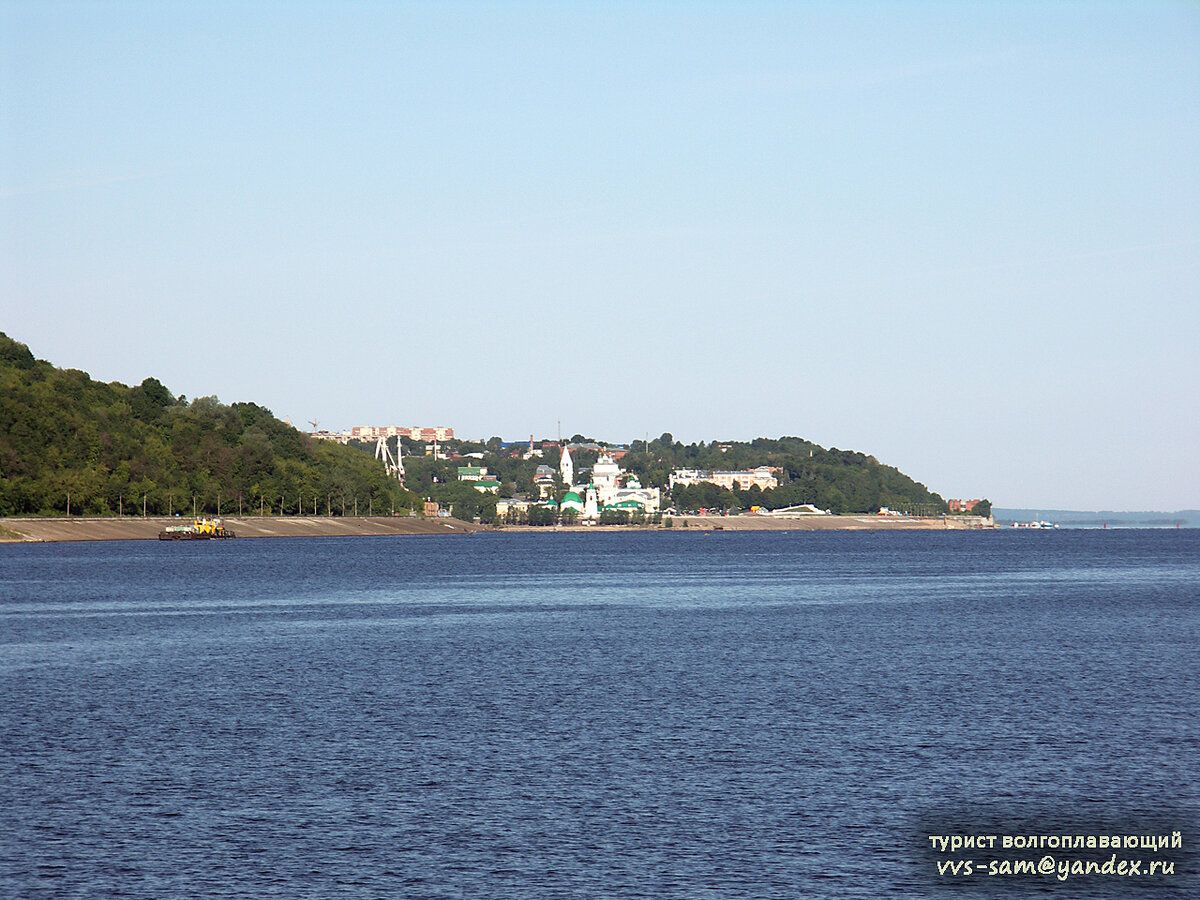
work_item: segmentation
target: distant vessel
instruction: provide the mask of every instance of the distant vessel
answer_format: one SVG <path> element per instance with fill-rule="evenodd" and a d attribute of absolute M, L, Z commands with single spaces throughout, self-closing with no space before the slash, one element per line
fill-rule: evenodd
<path fill-rule="evenodd" d="M 210 540 L 231 539 L 236 536 L 233 532 L 225 528 L 219 518 L 201 518 L 195 520 L 191 525 L 183 526 L 169 526 L 157 537 L 161 540 Z"/>
<path fill-rule="evenodd" d="M 1013 528 L 1053 529 L 1057 529 L 1059 525 L 1045 521 L 1038 520 L 1030 523 L 1013 523 Z"/>

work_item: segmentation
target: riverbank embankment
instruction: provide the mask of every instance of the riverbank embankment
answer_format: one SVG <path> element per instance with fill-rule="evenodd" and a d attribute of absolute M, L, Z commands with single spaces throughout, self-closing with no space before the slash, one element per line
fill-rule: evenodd
<path fill-rule="evenodd" d="M 833 530 L 874 531 L 929 530 L 971 530 L 995 527 L 994 522 L 986 518 L 974 516 L 925 517 L 862 515 L 818 515 L 776 516 L 754 514 L 723 516 L 680 515 L 664 517 L 664 525 L 646 526 L 599 525 L 547 526 L 500 526 L 501 531 L 540 532 L 549 533 L 567 531 L 628 531 L 632 529 L 674 530 L 679 529 L 710 531 L 808 531 Z M 664 526 L 669 518 L 670 526 Z"/>
<path fill-rule="evenodd" d="M 221 521 L 240 538 L 276 537 L 414 535 L 425 534 L 462 534 L 484 530 L 483 526 L 450 518 L 392 517 L 284 517 L 224 516 Z M 74 517 L 70 518 L 0 518 L 0 542 L 49 542 L 157 539 L 159 533 L 169 526 L 190 522 L 190 519 L 169 517 Z"/>
<path fill-rule="evenodd" d="M 571 526 L 486 526 L 450 518 L 394 517 L 283 517 L 225 516 L 221 521 L 240 538 L 462 534 L 487 531 L 548 533 L 683 529 L 705 531 L 813 531 L 836 530 L 869 531 L 931 530 L 963 530 L 995 527 L 989 519 L 970 516 L 922 517 L 857 515 L 810 515 L 786 517 L 748 514 L 728 516 L 683 515 L 670 517 L 670 526 L 575 525 Z M 155 540 L 164 528 L 191 520 L 175 517 L 76 517 L 68 518 L 0 518 L 0 543 L 124 540 Z"/>

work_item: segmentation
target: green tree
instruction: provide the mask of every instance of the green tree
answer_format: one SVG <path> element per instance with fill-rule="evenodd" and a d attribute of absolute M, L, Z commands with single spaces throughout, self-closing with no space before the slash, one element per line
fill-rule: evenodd
<path fill-rule="evenodd" d="M 213 396 L 191 402 L 175 398 L 157 379 L 148 378 L 136 387 L 95 382 L 84 372 L 58 369 L 34 358 L 25 346 L 0 336 L 0 515 L 66 512 L 66 492 L 72 494 L 71 513 L 112 514 L 141 507 L 143 496 L 147 514 L 190 513 L 193 494 L 198 506 L 214 512 L 220 496 L 224 512 L 241 496 L 278 511 L 280 497 L 297 509 L 297 491 L 345 489 L 351 506 L 356 496 L 366 506 L 375 498 L 394 498 L 398 506 L 411 508 L 418 501 L 370 459 L 347 448 L 311 439 L 254 404 L 223 405 Z"/>

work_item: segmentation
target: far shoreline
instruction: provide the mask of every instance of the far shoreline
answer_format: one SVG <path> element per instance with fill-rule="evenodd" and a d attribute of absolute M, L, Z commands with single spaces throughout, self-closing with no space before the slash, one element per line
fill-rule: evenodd
<path fill-rule="evenodd" d="M 239 538 L 304 537 L 354 537 L 398 535 L 458 535 L 480 533 L 576 533 L 650 531 L 825 531 L 974 530 L 995 528 L 987 519 L 968 516 L 917 517 L 860 515 L 812 515 L 784 517 L 751 514 L 726 516 L 686 515 L 668 517 L 672 525 L 566 525 L 544 526 L 510 525 L 488 526 L 445 517 L 393 516 L 328 517 L 312 516 L 226 516 L 221 519 Z M 0 543 L 49 543 L 124 540 L 155 540 L 165 527 L 189 520 L 184 517 L 124 517 L 0 518 Z"/>

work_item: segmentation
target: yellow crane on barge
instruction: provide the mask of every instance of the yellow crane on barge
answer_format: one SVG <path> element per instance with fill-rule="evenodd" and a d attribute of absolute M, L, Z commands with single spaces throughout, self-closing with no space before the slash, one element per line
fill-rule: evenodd
<path fill-rule="evenodd" d="M 220 518 L 196 518 L 191 525 L 179 526 L 169 526 L 157 536 L 161 540 L 212 540 L 231 539 L 236 537 L 233 531 L 225 528 Z"/>

